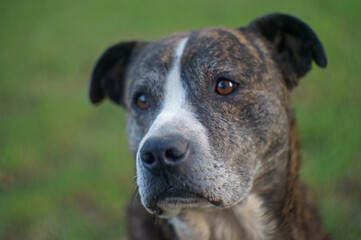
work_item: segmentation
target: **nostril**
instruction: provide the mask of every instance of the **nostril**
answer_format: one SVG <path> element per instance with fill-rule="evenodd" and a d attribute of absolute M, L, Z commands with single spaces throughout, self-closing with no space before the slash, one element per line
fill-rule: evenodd
<path fill-rule="evenodd" d="M 154 163 L 155 159 L 154 155 L 152 153 L 146 152 L 147 153 L 142 153 L 141 156 L 141 160 L 145 163 L 149 165 L 152 165 Z"/>
<path fill-rule="evenodd" d="M 179 150 L 174 148 L 170 148 L 165 151 L 165 158 L 168 159 L 172 160 L 176 160 L 184 155 L 184 152 L 180 151 Z"/>
<path fill-rule="evenodd" d="M 187 144 L 179 144 L 179 143 L 174 146 L 170 147 L 164 151 L 164 160 L 168 162 L 172 162 L 174 163 L 179 161 L 184 157 L 187 152 Z"/>

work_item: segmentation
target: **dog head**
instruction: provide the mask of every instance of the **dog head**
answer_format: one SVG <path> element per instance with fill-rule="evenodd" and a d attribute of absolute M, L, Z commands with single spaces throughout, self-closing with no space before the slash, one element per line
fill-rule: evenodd
<path fill-rule="evenodd" d="M 303 22 L 291 16 L 282 14 L 271 14 L 255 20 L 247 27 L 236 29 L 220 27 L 205 28 L 174 34 L 152 43 L 137 41 L 120 43 L 106 50 L 97 62 L 93 72 L 90 89 L 90 98 L 93 103 L 97 103 L 107 97 L 127 110 L 127 118 L 129 146 L 136 159 L 137 181 L 142 202 L 149 211 L 165 216 L 177 215 L 182 208 L 215 206 L 220 207 L 230 207 L 240 202 L 250 191 L 256 178 L 279 163 L 273 159 L 288 147 L 289 125 L 288 93 L 310 69 L 313 59 L 321 68 L 327 65 L 326 56 L 321 43 L 314 32 Z"/>

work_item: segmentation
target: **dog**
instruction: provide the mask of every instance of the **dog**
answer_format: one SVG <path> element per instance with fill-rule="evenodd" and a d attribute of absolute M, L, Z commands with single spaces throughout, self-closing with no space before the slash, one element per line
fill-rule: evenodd
<path fill-rule="evenodd" d="M 121 42 L 107 49 L 96 63 L 92 74 L 90 86 L 90 99 L 95 105 L 107 97 L 127 111 L 127 131 L 129 147 L 135 159 L 138 191 L 130 202 L 127 212 L 128 239 L 195 239 L 199 240 L 212 239 L 230 240 L 235 239 L 330 239 L 323 229 L 312 194 L 299 179 L 300 158 L 295 117 L 290 102 L 290 94 L 299 81 L 311 68 L 312 60 L 320 67 L 327 67 L 327 58 L 322 44 L 312 29 L 297 17 L 279 13 L 274 13 L 253 20 L 248 26 L 239 28 L 212 27 L 176 33 L 154 42 L 135 41 Z"/>

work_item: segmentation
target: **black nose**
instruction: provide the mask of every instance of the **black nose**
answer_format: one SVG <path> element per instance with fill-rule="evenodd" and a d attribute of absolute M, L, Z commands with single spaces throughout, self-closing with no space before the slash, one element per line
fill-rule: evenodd
<path fill-rule="evenodd" d="M 160 137 L 148 139 L 144 144 L 140 152 L 140 156 L 144 166 L 146 168 L 150 171 L 155 174 L 159 174 L 162 168 L 165 170 L 170 170 L 174 169 L 179 166 L 187 159 L 188 155 L 188 142 L 183 136 L 177 135 L 176 136 Z"/>

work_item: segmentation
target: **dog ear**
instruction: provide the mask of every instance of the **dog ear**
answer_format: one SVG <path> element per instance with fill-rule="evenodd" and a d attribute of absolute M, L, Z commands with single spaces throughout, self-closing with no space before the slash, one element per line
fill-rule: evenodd
<path fill-rule="evenodd" d="M 119 104 L 124 106 L 123 98 L 124 84 L 125 84 L 124 80 L 128 65 L 130 61 L 132 55 L 137 46 L 141 45 L 140 42 L 134 41 L 128 42 L 122 42 L 108 48 L 102 55 L 97 62 L 94 68 L 92 73 L 90 86 L 89 96 L 92 103 L 96 104 L 103 100 L 107 96 L 111 100 Z"/>
<path fill-rule="evenodd" d="M 295 17 L 285 14 L 276 13 L 264 16 L 255 20 L 250 23 L 249 27 L 260 34 L 270 42 L 274 48 L 277 54 L 277 59 L 286 78 L 286 83 L 289 88 L 291 88 L 297 85 L 300 77 L 302 77 L 311 69 L 312 59 L 321 67 L 327 67 L 327 58 L 322 44 L 314 32 L 306 23 Z"/>

